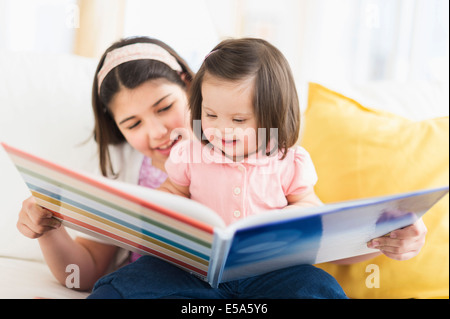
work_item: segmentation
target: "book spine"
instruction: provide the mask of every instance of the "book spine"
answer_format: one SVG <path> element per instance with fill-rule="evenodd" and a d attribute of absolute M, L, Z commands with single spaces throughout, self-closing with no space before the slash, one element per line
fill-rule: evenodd
<path fill-rule="evenodd" d="M 225 264 L 231 245 L 231 241 L 235 232 L 228 232 L 221 229 L 215 228 L 214 231 L 214 237 L 210 262 L 207 279 L 212 288 L 217 288 L 221 281 L 223 271 Z"/>

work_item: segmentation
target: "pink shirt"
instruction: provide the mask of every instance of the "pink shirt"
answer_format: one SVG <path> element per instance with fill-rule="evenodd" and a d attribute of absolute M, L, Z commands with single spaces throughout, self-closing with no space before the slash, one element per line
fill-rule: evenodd
<path fill-rule="evenodd" d="M 145 156 L 140 169 L 138 184 L 149 188 L 155 189 L 161 186 L 161 185 L 167 178 L 167 174 L 152 165 L 151 159 Z"/>
<path fill-rule="evenodd" d="M 180 141 L 172 150 L 171 154 L 165 165 L 166 171 L 173 182 L 182 186 L 188 186 L 192 199 L 209 207 L 218 213 L 224 220 L 227 225 L 247 216 L 272 209 L 279 209 L 287 206 L 286 195 L 300 194 L 313 187 L 317 181 L 316 171 L 308 153 L 303 147 L 290 148 L 285 158 L 280 160 L 282 153 L 278 152 L 278 156 L 262 156 L 252 155 L 240 162 L 234 162 L 208 146 L 202 145 L 198 140 Z"/>

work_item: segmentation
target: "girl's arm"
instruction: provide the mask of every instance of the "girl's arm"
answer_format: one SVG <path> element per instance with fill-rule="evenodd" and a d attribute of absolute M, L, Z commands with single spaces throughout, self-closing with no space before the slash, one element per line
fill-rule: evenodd
<path fill-rule="evenodd" d="M 91 289 L 97 280 L 105 274 L 117 251 L 117 247 L 82 238 L 73 239 L 61 225 L 59 221 L 53 218 L 51 212 L 37 205 L 33 197 L 24 200 L 19 216 L 17 227 L 20 232 L 27 237 L 32 238 L 37 238 L 46 261 L 51 271 L 55 277 L 61 284 L 65 285 L 67 277 L 72 274 L 71 269 L 66 267 L 69 265 L 75 265 L 79 271 L 79 280 L 80 286 L 75 288 L 81 290 L 86 290 Z"/>
<path fill-rule="evenodd" d="M 66 285 L 66 281 L 69 275 L 76 275 L 72 268 L 68 268 L 69 264 L 76 269 L 77 273 L 79 269 L 79 287 L 72 287 L 81 290 L 90 290 L 98 279 L 107 273 L 106 271 L 113 260 L 117 250 L 116 246 L 96 242 L 85 238 L 79 237 L 74 240 L 67 232 L 63 226 L 58 229 L 47 233 L 41 236 L 38 240 L 46 262 L 54 276 L 61 284 Z"/>

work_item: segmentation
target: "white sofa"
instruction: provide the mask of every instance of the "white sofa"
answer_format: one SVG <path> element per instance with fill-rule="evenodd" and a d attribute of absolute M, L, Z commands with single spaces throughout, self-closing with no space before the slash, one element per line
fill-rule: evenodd
<path fill-rule="evenodd" d="M 74 56 L 0 52 L 0 141 L 72 167 L 89 171 L 96 170 L 95 146 L 93 142 L 83 143 L 92 135 L 93 119 L 91 112 L 91 85 L 97 61 Z M 0 149 L 0 298 L 85 298 L 87 294 L 64 287 L 55 280 L 46 265 L 36 240 L 29 239 L 21 235 L 16 228 L 17 217 L 23 200 L 29 196 L 29 192 L 1 146 Z M 429 118 L 448 114 L 448 90 L 428 84 L 397 84 L 384 82 L 356 87 L 331 84 L 321 81 L 368 105 L 381 108 L 389 104 L 389 111 L 414 119 Z M 300 82 L 299 89 L 303 106 L 306 99 L 306 82 Z"/>
<path fill-rule="evenodd" d="M 0 140 L 6 143 L 73 167 L 92 171 L 95 167 L 95 146 L 92 142 L 82 143 L 90 138 L 93 122 L 91 114 L 91 84 L 97 61 L 80 57 L 1 52 L 0 57 Z M 21 235 L 16 228 L 17 219 L 22 201 L 31 195 L 4 151 L 0 146 L 0 200 L 1 204 L 0 215 L 0 298 L 84 298 L 87 294 L 64 287 L 55 280 L 44 261 L 37 240 L 31 240 Z"/>

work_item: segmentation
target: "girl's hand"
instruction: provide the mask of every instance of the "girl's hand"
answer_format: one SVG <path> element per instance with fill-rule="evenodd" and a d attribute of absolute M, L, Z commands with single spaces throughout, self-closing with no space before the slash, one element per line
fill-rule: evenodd
<path fill-rule="evenodd" d="M 373 239 L 366 245 L 370 248 L 378 249 L 386 256 L 395 260 L 406 260 L 414 257 L 419 253 L 425 242 L 425 238 L 427 231 L 427 229 L 421 217 L 414 224 L 404 228 L 393 231 L 387 236 L 385 236 Z"/>
<path fill-rule="evenodd" d="M 19 213 L 19 218 L 17 223 L 17 227 L 20 232 L 25 236 L 33 239 L 38 238 L 49 231 L 59 228 L 62 223 L 54 218 L 52 218 L 53 214 L 49 211 L 37 205 L 33 197 L 30 197 L 23 202 L 21 211 Z"/>

